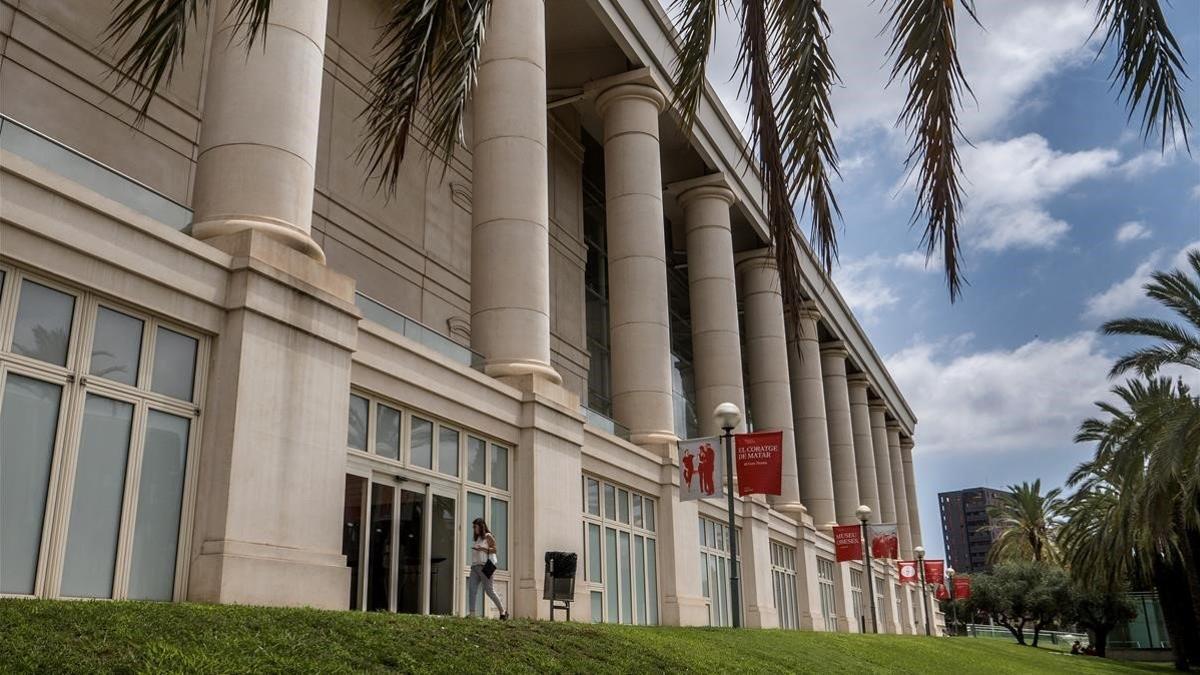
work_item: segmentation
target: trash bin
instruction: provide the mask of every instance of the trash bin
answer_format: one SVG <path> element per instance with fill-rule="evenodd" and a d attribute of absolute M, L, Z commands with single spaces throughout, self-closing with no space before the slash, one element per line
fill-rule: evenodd
<path fill-rule="evenodd" d="M 574 600 L 574 591 L 577 562 L 577 554 L 572 552 L 550 551 L 545 554 L 544 600 L 569 602 Z"/>

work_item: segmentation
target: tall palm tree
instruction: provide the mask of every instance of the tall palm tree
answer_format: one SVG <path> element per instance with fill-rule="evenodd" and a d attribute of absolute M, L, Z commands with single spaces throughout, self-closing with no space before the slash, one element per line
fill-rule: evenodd
<path fill-rule="evenodd" d="M 1083 421 L 1075 441 L 1096 443 L 1095 457 L 1077 467 L 1067 483 L 1078 488 L 1065 505 L 1066 520 L 1058 540 L 1074 576 L 1086 584 L 1114 590 L 1129 580 L 1148 580 L 1158 590 L 1171 640 L 1176 647 L 1176 666 L 1185 669 L 1189 660 L 1200 666 L 1200 649 L 1190 646 L 1200 626 L 1200 580 L 1194 562 L 1200 559 L 1200 486 L 1200 401 L 1184 383 L 1161 377 L 1147 381 L 1133 380 L 1112 389 L 1122 404 L 1097 402 L 1105 417 Z"/>
<path fill-rule="evenodd" d="M 756 155 L 765 187 L 769 226 L 781 275 L 781 288 L 786 306 L 798 309 L 801 299 L 800 251 L 806 246 L 798 229 L 795 205 L 809 215 L 812 246 L 827 272 L 837 257 L 835 221 L 841 218 L 830 177 L 838 175 L 830 91 L 839 79 L 826 42 L 831 28 L 822 0 L 670 0 L 680 24 L 674 102 L 686 128 L 694 121 L 720 7 L 732 12 L 740 24 L 738 67 L 751 114 L 752 134 L 746 153 Z M 359 153 L 371 176 L 392 193 L 418 111 L 426 118 L 435 154 L 446 162 L 461 136 L 465 104 L 473 86 L 487 17 L 494 0 L 390 0 L 380 33 Z M 961 293 L 959 222 L 964 194 L 958 150 L 958 111 L 969 88 L 957 56 L 956 24 L 960 8 L 974 19 L 976 0 L 887 0 L 880 5 L 890 37 L 891 78 L 907 85 L 906 100 L 896 120 L 910 135 L 911 148 L 905 164 L 916 175 L 917 197 L 911 220 L 923 224 L 923 244 L 928 258 L 940 252 L 952 302 Z M 1139 108 L 1144 139 L 1160 130 L 1162 147 L 1179 132 L 1187 146 L 1189 122 L 1182 86 L 1184 59 L 1157 0 L 1095 0 L 1096 32 L 1105 35 L 1101 48 L 1116 50 L 1111 76 L 1132 116 Z M 130 38 L 115 64 L 122 81 L 135 84 L 135 100 L 144 116 L 155 91 L 174 73 L 189 29 L 214 0 L 118 0 L 107 38 L 116 44 Z M 262 37 L 274 0 L 230 0 L 230 13 L 244 28 L 247 49 Z"/>
<path fill-rule="evenodd" d="M 1060 514 L 1062 509 L 1061 488 L 1054 488 L 1042 494 L 1039 478 L 1032 483 L 1024 482 L 1020 485 L 1009 485 L 1007 493 L 1003 494 L 987 511 L 992 524 L 988 527 L 997 535 L 989 551 L 989 560 L 993 562 L 1008 560 L 1030 560 L 1036 562 L 1056 562 L 1058 558 L 1056 536 L 1061 520 Z"/>
<path fill-rule="evenodd" d="M 1104 334 L 1146 337 L 1159 340 L 1158 344 L 1138 349 L 1118 359 L 1111 370 L 1110 377 L 1133 371 L 1147 377 L 1152 376 L 1165 365 L 1177 365 L 1200 370 L 1200 248 L 1188 251 L 1186 258 L 1191 274 L 1185 269 L 1153 272 L 1150 281 L 1143 287 L 1146 295 L 1183 319 L 1179 323 L 1153 318 L 1123 318 L 1106 322 L 1101 329 Z"/>

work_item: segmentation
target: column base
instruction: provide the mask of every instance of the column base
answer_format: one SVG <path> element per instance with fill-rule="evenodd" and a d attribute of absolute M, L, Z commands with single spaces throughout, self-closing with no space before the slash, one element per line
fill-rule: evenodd
<path fill-rule="evenodd" d="M 227 541 L 206 543 L 205 549 L 190 566 L 188 600 L 198 602 L 271 606 L 304 606 L 325 609 L 346 610 L 349 602 L 350 572 L 342 555 L 302 553 L 278 547 Z"/>
<path fill-rule="evenodd" d="M 197 240 L 206 240 L 250 230 L 260 232 L 277 241 L 314 259 L 323 265 L 327 262 L 322 250 L 309 234 L 283 221 L 259 217 L 246 217 L 242 216 L 208 220 L 191 224 L 186 230 Z"/>
<path fill-rule="evenodd" d="M 496 360 L 486 361 L 481 368 L 485 374 L 498 379 L 513 378 L 521 378 L 531 375 L 545 380 L 556 385 L 562 385 L 561 375 L 548 364 L 544 362 L 532 360 L 510 360 Z"/>
<path fill-rule="evenodd" d="M 799 522 L 803 521 L 804 517 L 808 512 L 806 507 L 800 502 L 773 502 L 768 500 L 772 509 L 788 516 Z"/>
<path fill-rule="evenodd" d="M 668 447 L 676 443 L 680 440 L 673 432 L 653 431 L 630 431 L 630 443 L 641 446 Z"/>
<path fill-rule="evenodd" d="M 707 603 L 703 597 L 683 596 L 681 597 L 664 597 L 662 605 L 662 624 L 677 626 L 706 626 L 710 623 Z"/>

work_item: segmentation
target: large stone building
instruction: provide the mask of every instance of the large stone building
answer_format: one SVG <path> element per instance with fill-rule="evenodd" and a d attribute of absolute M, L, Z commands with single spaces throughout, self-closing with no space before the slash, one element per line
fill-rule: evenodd
<path fill-rule="evenodd" d="M 966 574 L 989 571 L 991 566 L 987 557 L 997 534 L 989 510 L 1005 492 L 984 486 L 955 491 L 939 493 L 938 498 L 946 556 L 949 564 L 959 573 Z"/>
<path fill-rule="evenodd" d="M 785 323 L 757 175 L 741 161 L 738 129 L 710 88 L 689 134 L 664 103 L 673 64 L 673 30 L 658 0 L 501 0 L 495 3 L 464 140 L 446 170 L 413 156 L 391 198 L 370 184 L 355 156 L 382 0 L 289 0 L 275 3 L 265 39 L 248 52 L 230 33 L 224 0 L 199 18 L 181 65 L 139 125 L 125 92 L 111 93 L 115 47 L 102 41 L 112 3 L 91 0 L 0 1 L 0 553 L 0 594 L 23 596 L 190 600 L 446 614 L 464 612 L 469 522 L 485 515 L 500 541 L 497 585 L 517 616 L 546 617 L 541 557 L 552 549 L 582 554 L 574 617 L 583 620 L 694 625 L 729 623 L 729 538 L 722 501 L 679 502 L 675 440 L 717 431 L 710 411 L 723 400 L 745 408 L 754 428 L 785 430 L 787 458 L 783 496 L 737 500 L 745 620 L 748 625 L 859 631 L 864 589 L 861 564 L 834 564 L 829 523 L 853 523 L 860 502 L 899 527 L 904 556 L 921 540 L 912 462 L 915 417 L 842 298 L 806 250 L 804 272 L 810 301 L 802 314 Z M 874 571 L 883 631 L 914 632 L 920 624 L 920 601 L 884 561 Z"/>

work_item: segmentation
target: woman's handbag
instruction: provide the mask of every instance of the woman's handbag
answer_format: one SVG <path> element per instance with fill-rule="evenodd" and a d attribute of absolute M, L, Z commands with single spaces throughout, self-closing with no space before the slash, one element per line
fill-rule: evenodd
<path fill-rule="evenodd" d="M 494 556 L 489 556 L 482 568 L 482 572 L 486 577 L 490 579 L 496 571 L 497 566 L 493 560 Z"/>

